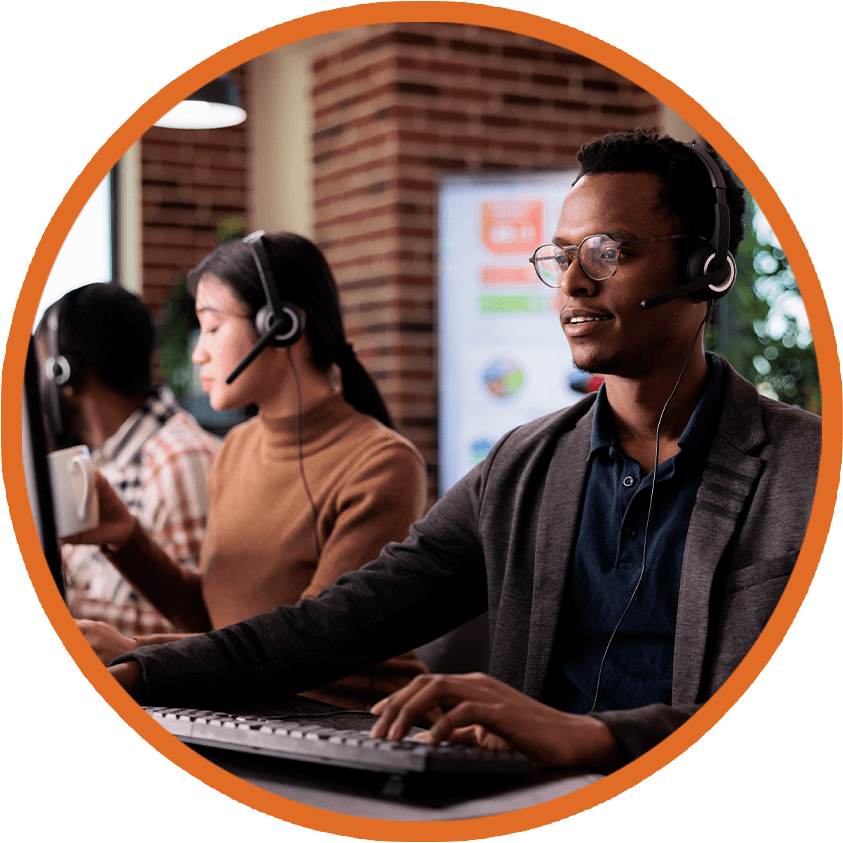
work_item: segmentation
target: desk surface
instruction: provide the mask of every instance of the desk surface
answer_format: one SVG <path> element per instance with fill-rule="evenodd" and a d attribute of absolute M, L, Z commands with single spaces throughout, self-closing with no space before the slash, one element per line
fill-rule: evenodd
<path fill-rule="evenodd" d="M 343 814 L 374 819 L 397 820 L 446 820 L 467 819 L 509 812 L 538 804 L 564 795 L 600 779 L 600 775 L 581 771 L 537 772 L 524 779 L 467 783 L 464 776 L 451 779 L 408 778 L 402 792 L 390 793 L 390 777 L 386 774 L 357 771 L 207 748 L 193 747 L 206 758 L 232 774 L 258 787 L 303 804 Z"/>

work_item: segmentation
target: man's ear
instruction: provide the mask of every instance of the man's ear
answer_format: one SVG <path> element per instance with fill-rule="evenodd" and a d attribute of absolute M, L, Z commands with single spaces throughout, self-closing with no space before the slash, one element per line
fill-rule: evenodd
<path fill-rule="evenodd" d="M 78 399 L 86 392 L 97 385 L 101 385 L 101 381 L 90 371 L 74 372 L 70 382 L 61 387 L 63 397 L 69 400 Z"/>

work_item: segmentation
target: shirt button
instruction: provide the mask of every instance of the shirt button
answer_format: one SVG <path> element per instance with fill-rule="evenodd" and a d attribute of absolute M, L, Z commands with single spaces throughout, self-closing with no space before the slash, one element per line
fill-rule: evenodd
<path fill-rule="evenodd" d="M 633 527 L 628 527 L 624 529 L 624 536 L 628 538 L 635 538 L 637 535 L 637 529 Z"/>
<path fill-rule="evenodd" d="M 631 476 L 627 476 L 623 478 L 622 483 L 627 488 L 631 487 L 635 482 L 634 478 Z"/>

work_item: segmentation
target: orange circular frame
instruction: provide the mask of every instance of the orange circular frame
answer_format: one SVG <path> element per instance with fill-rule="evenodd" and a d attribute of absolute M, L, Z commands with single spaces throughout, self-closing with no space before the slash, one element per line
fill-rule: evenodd
<path fill-rule="evenodd" d="M 69 190 L 44 233 L 23 284 L 12 321 L 2 378 L 2 456 L 10 513 L 21 551 L 45 613 L 85 677 L 122 718 L 157 750 L 201 781 L 247 806 L 307 828 L 357 838 L 404 841 L 463 840 L 492 837 L 540 827 L 594 807 L 632 787 L 669 763 L 704 735 L 743 694 L 768 662 L 795 618 L 817 568 L 832 519 L 841 467 L 841 376 L 832 326 L 822 291 L 806 249 L 789 216 L 765 177 L 735 140 L 692 98 L 646 65 L 597 38 L 548 19 L 518 11 L 474 4 L 443 2 L 384 2 L 316 13 L 255 34 L 211 56 L 167 85 L 133 114 L 97 152 Z M 427 21 L 472 24 L 506 30 L 569 48 L 623 75 L 667 104 L 719 150 L 764 210 L 796 274 L 813 332 L 823 399 L 823 443 L 816 500 L 798 562 L 775 612 L 747 656 L 723 686 L 700 711 L 655 748 L 618 771 L 571 794 L 513 812 L 472 819 L 440 821 L 399 821 L 364 819 L 307 806 L 262 790 L 224 771 L 194 753 L 162 729 L 118 687 L 81 636 L 53 584 L 42 553 L 28 501 L 20 448 L 22 419 L 18 408 L 29 332 L 51 267 L 77 215 L 110 169 L 151 124 L 175 104 L 216 76 L 271 50 L 323 33 L 378 23 Z"/>

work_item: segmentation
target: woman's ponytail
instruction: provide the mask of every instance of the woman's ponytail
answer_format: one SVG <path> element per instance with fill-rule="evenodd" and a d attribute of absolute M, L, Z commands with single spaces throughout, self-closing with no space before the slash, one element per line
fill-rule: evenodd
<path fill-rule="evenodd" d="M 334 359 L 340 369 L 343 396 L 348 403 L 359 411 L 375 418 L 386 426 L 394 429 L 394 423 L 377 386 L 372 378 L 359 361 L 350 343 L 344 343 Z"/>
<path fill-rule="evenodd" d="M 360 362 L 352 346 L 347 339 L 342 319 L 338 287 L 329 265 L 317 246 L 305 238 L 291 233 L 277 233 L 264 236 L 264 241 L 273 271 L 279 283 L 281 296 L 301 307 L 306 312 L 306 331 L 310 340 L 314 363 L 319 368 L 326 369 L 333 363 L 340 368 L 343 398 L 355 409 L 394 429 L 394 424 L 381 394 L 373 379 Z"/>

